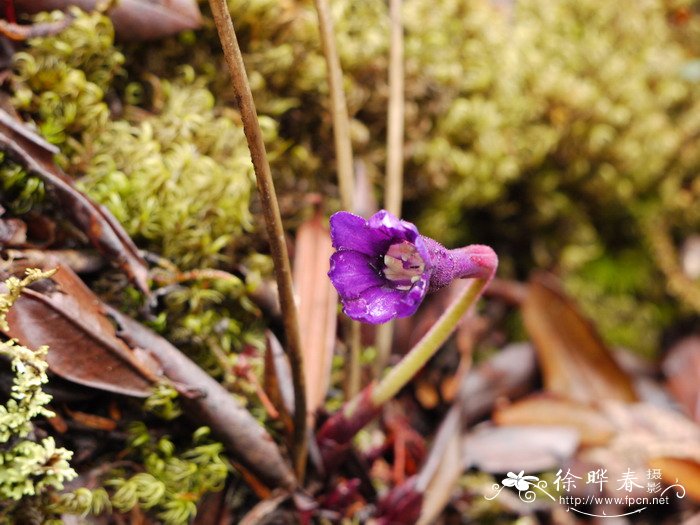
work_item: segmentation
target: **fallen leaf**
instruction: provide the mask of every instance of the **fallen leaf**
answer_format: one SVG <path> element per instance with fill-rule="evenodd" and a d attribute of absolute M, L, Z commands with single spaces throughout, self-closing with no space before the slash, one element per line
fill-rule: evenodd
<path fill-rule="evenodd" d="M 57 202 L 76 226 L 86 233 L 92 244 L 109 259 L 117 262 L 144 293 L 149 293 L 147 265 L 129 236 L 106 208 L 98 205 L 74 187 L 73 181 L 54 163 L 53 156 L 57 151 L 55 147 L 50 145 L 4 111 L 0 109 L 0 148 L 29 171 L 38 176 L 52 190 Z"/>
<path fill-rule="evenodd" d="M 165 376 L 173 382 L 181 393 L 180 400 L 188 417 L 208 425 L 239 463 L 254 477 L 271 488 L 296 489 L 297 482 L 289 464 L 282 455 L 278 447 L 266 430 L 225 388 L 165 339 L 133 319 L 106 305 L 111 317 L 119 327 L 118 335 L 130 346 L 152 356 L 161 364 Z"/>
<path fill-rule="evenodd" d="M 476 366 L 466 377 L 460 389 L 459 400 L 467 422 L 474 422 L 490 413 L 499 400 L 516 398 L 530 391 L 534 386 L 537 372 L 536 367 L 535 353 L 531 345 L 523 342 L 506 346 L 491 358 Z"/>
<path fill-rule="evenodd" d="M 160 373 L 155 364 L 142 356 L 138 355 L 117 336 L 113 325 L 105 314 L 100 301 L 68 267 L 59 266 L 57 272 L 46 282 L 37 283 L 42 287 L 26 289 L 9 312 L 7 318 L 9 326 L 8 336 L 31 348 L 48 345 L 50 349 L 47 355 L 50 370 L 61 377 L 80 384 L 112 392 L 140 397 L 149 395 L 153 383 L 159 380 Z"/>
<path fill-rule="evenodd" d="M 513 471 L 539 472 L 557 467 L 574 454 L 579 444 L 579 434 L 575 429 L 566 427 L 538 426 L 513 426 L 503 427 L 483 426 L 466 437 L 463 442 L 463 456 L 465 460 L 464 468 L 475 467 L 482 471 L 492 473 L 502 473 Z"/>
<path fill-rule="evenodd" d="M 298 297 L 299 327 L 306 382 L 306 396 L 308 413 L 311 418 L 325 400 L 330 381 L 331 364 L 336 337 L 337 309 L 337 294 L 330 280 L 327 276 L 330 266 L 329 262 L 333 249 L 329 231 L 323 224 L 321 215 L 318 211 L 314 217 L 302 224 L 297 231 L 293 274 L 295 289 Z"/>
<path fill-rule="evenodd" d="M 120 0 L 114 7 L 107 12 L 114 25 L 116 34 L 120 40 L 133 41 L 153 40 L 176 34 L 184 30 L 200 28 L 202 21 L 201 14 L 196 0 Z M 18 12 L 35 13 L 42 11 L 61 10 L 66 10 L 71 6 L 77 6 L 86 11 L 93 11 L 100 2 L 96 0 L 14 0 Z"/>
<path fill-rule="evenodd" d="M 695 335 L 684 338 L 679 341 L 670 348 L 663 360 L 662 369 L 666 379 L 667 388 L 680 404 L 686 413 L 696 421 L 700 421 L 700 336 Z"/>
<path fill-rule="evenodd" d="M 0 219 L 0 248 L 12 246 L 20 246 L 25 244 L 27 240 L 27 226 L 25 222 L 19 219 L 11 218 Z"/>
<path fill-rule="evenodd" d="M 660 470 L 663 482 L 668 486 L 679 484 L 685 489 L 681 492 L 680 486 L 676 492 L 672 492 L 673 488 L 667 493 L 673 500 L 673 496 L 682 497 L 681 494 L 687 495 L 697 502 L 700 501 L 700 463 L 690 460 L 682 458 L 666 457 L 658 457 L 650 460 L 648 464 L 649 469 L 656 469 Z"/>
<path fill-rule="evenodd" d="M 567 427 L 575 430 L 580 437 L 581 444 L 587 446 L 595 446 L 607 443 L 615 433 L 615 426 L 596 408 L 578 402 L 563 398 L 558 398 L 548 395 L 535 395 L 498 409 L 493 414 L 493 422 L 500 426 L 521 426 L 525 425 Z"/>
<path fill-rule="evenodd" d="M 614 359 L 592 324 L 580 314 L 573 301 L 562 290 L 557 280 L 549 274 L 536 274 L 529 282 L 527 294 L 522 306 L 522 311 L 525 327 L 536 348 L 546 389 L 561 396 L 584 402 L 595 402 L 599 400 L 618 400 L 632 402 L 637 398 L 631 381 Z"/>

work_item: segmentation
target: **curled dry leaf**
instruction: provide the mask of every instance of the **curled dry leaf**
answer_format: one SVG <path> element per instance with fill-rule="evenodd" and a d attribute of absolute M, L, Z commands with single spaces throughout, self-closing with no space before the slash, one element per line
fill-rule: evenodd
<path fill-rule="evenodd" d="M 93 245 L 109 259 L 116 261 L 144 293 L 149 294 L 147 265 L 129 236 L 107 209 L 96 204 L 84 194 L 75 188 L 73 182 L 53 161 L 53 156 L 57 151 L 55 147 L 50 145 L 4 111 L 0 109 L 0 148 L 29 171 L 38 176 L 53 192 L 56 199 L 72 222 L 87 235 Z"/>
<path fill-rule="evenodd" d="M 527 296 L 522 305 L 522 311 L 525 327 L 536 347 L 546 389 L 561 396 L 583 402 L 595 402 L 601 400 L 635 401 L 637 397 L 631 381 L 614 359 L 592 324 L 580 314 L 573 301 L 563 291 L 557 280 L 552 275 L 536 274 L 528 284 Z"/>
<path fill-rule="evenodd" d="M 60 266 L 55 275 L 35 289 L 26 289 L 7 315 L 9 327 L 8 336 L 15 338 L 22 344 L 33 349 L 46 344 L 50 348 L 47 359 L 51 371 L 61 377 L 80 384 L 112 392 L 140 397 L 145 397 L 150 393 L 152 384 L 160 379 L 160 371 L 156 364 L 145 356 L 137 354 L 116 335 L 114 326 L 106 316 L 100 301 L 69 268 Z"/>
<path fill-rule="evenodd" d="M 202 20 L 200 11 L 196 0 L 121 0 L 107 12 L 114 25 L 116 33 L 119 39 L 127 41 L 140 41 L 157 39 L 172 35 L 188 29 L 196 29 L 200 27 Z M 99 0 L 14 0 L 18 11 L 29 13 L 54 10 L 65 10 L 71 6 L 77 6 L 86 11 L 92 11 L 100 4 Z"/>
<path fill-rule="evenodd" d="M 297 233 L 293 274 L 295 287 L 298 297 L 299 327 L 306 380 L 306 395 L 308 412 L 311 417 L 324 402 L 329 385 L 333 351 L 335 345 L 337 314 L 337 294 L 328 276 L 329 262 L 333 249 L 328 229 L 323 225 L 321 216 L 318 212 L 314 217 L 301 225 Z"/>

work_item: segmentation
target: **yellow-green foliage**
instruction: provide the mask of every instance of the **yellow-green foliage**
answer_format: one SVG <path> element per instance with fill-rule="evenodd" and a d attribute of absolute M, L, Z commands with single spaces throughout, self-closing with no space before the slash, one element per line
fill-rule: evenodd
<path fill-rule="evenodd" d="M 10 398 L 5 405 L 0 405 L 0 488 L 0 523 L 11 523 L 19 501 L 23 498 L 40 496 L 50 490 L 63 488 L 63 483 L 77 477 L 76 473 L 68 463 L 73 453 L 57 445 L 52 437 L 45 437 L 40 442 L 28 438 L 33 427 L 32 420 L 39 417 L 50 417 L 54 415 L 46 406 L 52 397 L 41 389 L 48 380 L 46 354 L 48 349 L 44 346 L 34 351 L 10 341 L 1 341 L 0 346 L 0 355 L 10 359 L 14 377 Z M 0 298 L 0 327 L 7 327 L 5 316 L 24 288 L 36 281 L 49 276 L 54 272 L 42 272 L 38 270 L 28 270 L 25 278 L 21 280 L 12 277 L 5 281 Z"/>

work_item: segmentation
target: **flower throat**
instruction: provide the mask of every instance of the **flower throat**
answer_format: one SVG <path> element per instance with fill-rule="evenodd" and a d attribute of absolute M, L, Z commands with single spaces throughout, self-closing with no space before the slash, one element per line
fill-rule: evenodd
<path fill-rule="evenodd" d="M 385 267 L 383 271 L 384 276 L 399 290 L 408 290 L 419 280 L 425 269 L 425 262 L 418 252 L 415 245 L 407 241 L 391 245 L 384 257 L 384 261 Z"/>

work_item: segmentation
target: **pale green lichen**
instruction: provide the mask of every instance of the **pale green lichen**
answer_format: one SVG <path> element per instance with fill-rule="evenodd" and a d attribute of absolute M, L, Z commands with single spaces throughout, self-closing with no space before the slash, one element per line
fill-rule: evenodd
<path fill-rule="evenodd" d="M 41 417 L 50 417 L 55 414 L 46 407 L 52 397 L 41 388 L 48 381 L 46 355 L 48 350 L 45 346 L 34 351 L 11 341 L 0 342 L 0 354 L 10 359 L 14 377 L 9 399 L 4 405 L 0 405 L 0 487 L 0 513 L 9 520 L 23 498 L 40 496 L 51 490 L 61 489 L 65 483 L 78 475 L 68 464 L 73 452 L 57 446 L 53 438 L 49 436 L 38 442 L 30 438 L 33 427 L 32 420 Z M 33 282 L 51 276 L 52 271 L 27 270 L 26 277 L 21 280 L 12 276 L 6 280 L 0 298 L 0 328 L 7 329 L 6 315 L 23 290 Z"/>

